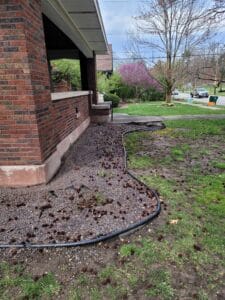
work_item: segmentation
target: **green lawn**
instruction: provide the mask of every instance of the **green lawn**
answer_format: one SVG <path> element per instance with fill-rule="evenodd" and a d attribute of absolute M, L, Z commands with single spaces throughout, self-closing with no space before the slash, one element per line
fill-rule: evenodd
<path fill-rule="evenodd" d="M 147 103 L 128 104 L 128 107 L 122 108 L 116 108 L 114 109 L 114 113 L 125 113 L 131 115 L 152 116 L 160 116 L 181 115 L 187 115 L 208 114 L 225 114 L 225 108 L 217 110 L 210 109 L 191 106 L 177 103 L 173 106 L 172 107 L 168 107 L 163 105 L 163 102 L 149 102 Z"/>

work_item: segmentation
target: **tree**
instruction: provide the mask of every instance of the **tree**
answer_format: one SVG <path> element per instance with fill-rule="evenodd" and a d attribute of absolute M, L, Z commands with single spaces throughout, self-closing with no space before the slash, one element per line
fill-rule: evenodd
<path fill-rule="evenodd" d="M 200 0 L 146 0 L 140 9 L 140 14 L 136 18 L 136 32 L 135 37 L 136 43 L 148 49 L 153 49 L 165 57 L 165 62 L 162 69 L 163 83 L 166 93 L 166 102 L 170 105 L 172 97 L 172 91 L 176 83 L 176 72 L 179 65 L 178 61 L 184 53 L 191 51 L 197 46 L 198 46 L 209 40 L 213 33 L 213 29 L 218 26 L 216 17 L 212 18 L 213 13 L 208 6 L 208 2 Z"/>
<path fill-rule="evenodd" d="M 160 84 L 151 76 L 148 70 L 143 62 L 136 62 L 138 63 L 134 63 L 124 64 L 119 67 L 118 71 L 120 74 L 124 83 L 135 88 L 136 93 L 135 98 L 139 98 L 141 93 L 143 89 L 145 90 L 151 87 L 153 87 L 157 89 L 161 88 Z"/>
<path fill-rule="evenodd" d="M 213 5 L 212 7 L 209 11 L 209 16 L 213 18 L 218 17 L 220 18 L 220 15 L 222 19 L 225 12 L 225 0 L 215 0 L 213 1 Z"/>
<path fill-rule="evenodd" d="M 97 81 L 98 91 L 102 93 L 114 93 L 118 94 L 118 92 L 121 88 L 122 84 L 122 79 L 119 73 L 114 71 L 112 75 L 109 77 L 108 78 L 106 74 L 99 72 L 97 74 Z"/>
<path fill-rule="evenodd" d="M 194 80 L 196 86 L 196 83 L 200 84 L 204 83 L 209 84 L 214 86 L 214 94 L 216 94 L 217 87 L 221 89 L 222 85 L 221 84 L 225 82 L 225 54 L 224 45 L 219 44 L 214 42 L 210 44 L 207 48 L 201 49 L 197 52 L 193 53 L 188 65 L 187 72 L 189 76 L 190 81 Z"/>

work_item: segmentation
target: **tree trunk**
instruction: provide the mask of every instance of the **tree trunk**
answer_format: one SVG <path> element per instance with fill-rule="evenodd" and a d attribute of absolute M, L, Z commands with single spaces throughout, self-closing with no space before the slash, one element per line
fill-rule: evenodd
<path fill-rule="evenodd" d="M 166 102 L 167 104 L 171 104 L 172 102 L 172 95 L 173 85 L 172 78 L 170 77 L 168 77 L 166 81 Z"/>
<path fill-rule="evenodd" d="M 166 104 L 171 104 L 172 102 L 172 94 L 173 84 L 172 67 L 171 57 L 169 54 L 167 57 L 167 64 L 166 81 Z"/>
<path fill-rule="evenodd" d="M 172 90 L 170 89 L 171 90 L 167 89 L 166 92 L 166 103 L 168 104 L 172 103 Z"/>

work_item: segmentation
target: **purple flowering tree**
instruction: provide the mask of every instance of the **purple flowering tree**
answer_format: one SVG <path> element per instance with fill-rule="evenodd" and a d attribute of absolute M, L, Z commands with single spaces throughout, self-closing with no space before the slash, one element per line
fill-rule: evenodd
<path fill-rule="evenodd" d="M 151 76 L 148 70 L 143 62 L 139 62 L 135 63 L 132 63 L 124 64 L 119 67 L 118 71 L 122 78 L 123 82 L 129 86 L 135 87 L 136 93 L 136 98 L 139 98 L 142 91 L 150 88 L 154 88 L 158 90 L 162 90 L 162 88 L 160 84 Z"/>

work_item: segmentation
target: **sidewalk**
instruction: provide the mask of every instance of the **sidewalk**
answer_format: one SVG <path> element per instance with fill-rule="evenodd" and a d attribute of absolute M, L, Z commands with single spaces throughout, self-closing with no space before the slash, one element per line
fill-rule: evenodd
<path fill-rule="evenodd" d="M 208 106 L 205 104 L 200 104 L 192 102 L 193 103 L 184 102 L 176 100 L 174 102 L 185 105 L 189 105 L 191 106 L 198 107 L 206 109 L 215 110 L 220 110 L 221 108 L 214 106 Z M 195 101 L 197 100 L 192 100 Z M 206 103 L 208 103 L 207 101 Z"/>
<path fill-rule="evenodd" d="M 113 117 L 113 123 L 137 123 L 156 122 L 160 122 L 170 120 L 183 120 L 181 119 L 189 120 L 204 119 L 208 120 L 213 119 L 225 119 L 225 114 L 221 114 L 201 115 L 185 115 L 165 116 L 131 116 L 131 115 L 115 113 Z"/>

